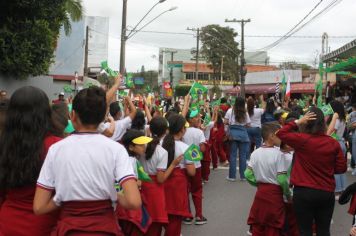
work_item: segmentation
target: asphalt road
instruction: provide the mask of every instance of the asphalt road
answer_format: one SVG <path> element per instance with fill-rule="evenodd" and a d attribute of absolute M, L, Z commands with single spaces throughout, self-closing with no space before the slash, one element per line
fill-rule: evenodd
<path fill-rule="evenodd" d="M 211 172 L 209 183 L 205 184 L 204 187 L 203 214 L 208 219 L 208 223 L 200 226 L 194 225 L 183 225 L 182 234 L 184 236 L 246 236 L 248 228 L 246 224 L 249 212 L 255 193 L 256 189 L 248 184 L 247 182 L 229 182 L 225 180 L 229 170 L 223 169 L 219 169 Z M 351 225 L 352 217 L 347 213 L 348 205 L 342 206 L 336 202 L 333 218 L 333 223 L 331 227 L 332 236 L 340 236 L 347 235 Z M 352 176 L 350 170 L 347 174 L 349 184 L 356 180 L 356 177 Z"/>

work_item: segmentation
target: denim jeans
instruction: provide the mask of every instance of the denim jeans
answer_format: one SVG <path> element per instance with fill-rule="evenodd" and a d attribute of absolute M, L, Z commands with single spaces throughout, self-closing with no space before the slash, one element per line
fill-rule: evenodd
<path fill-rule="evenodd" d="M 251 143 L 253 140 L 256 146 L 256 149 L 260 147 L 262 143 L 261 128 L 259 127 L 249 127 L 248 129 L 247 127 L 247 132 L 249 136 Z"/>
<path fill-rule="evenodd" d="M 341 192 L 345 190 L 347 186 L 346 176 L 345 172 L 344 174 L 336 174 L 334 175 L 336 184 L 335 192 Z M 345 142 L 342 140 L 338 142 L 340 145 L 345 159 L 346 149 Z"/>
<path fill-rule="evenodd" d="M 239 169 L 240 179 L 245 179 L 244 172 L 246 168 L 246 163 L 249 152 L 250 144 L 249 142 L 244 142 L 236 141 L 232 140 L 230 143 L 230 157 L 229 174 L 229 178 L 236 179 L 236 174 L 237 156 L 239 152 Z"/>

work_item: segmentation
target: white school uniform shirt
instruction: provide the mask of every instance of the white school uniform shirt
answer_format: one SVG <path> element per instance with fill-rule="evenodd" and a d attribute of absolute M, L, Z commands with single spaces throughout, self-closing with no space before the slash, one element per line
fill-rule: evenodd
<path fill-rule="evenodd" d="M 126 132 L 131 126 L 132 122 L 132 119 L 128 116 L 124 118 L 125 119 L 115 121 L 115 130 L 113 136 L 109 138 L 115 141 L 120 141 L 123 136 Z"/>
<path fill-rule="evenodd" d="M 85 201 L 110 199 L 113 201 L 117 201 L 117 194 L 113 184 L 116 180 L 120 185 L 125 181 L 132 178 L 136 179 L 131 161 L 125 148 L 121 145 L 100 134 L 93 134 L 84 133 L 80 134 L 73 134 L 51 146 L 43 165 L 37 182 L 37 186 L 50 190 L 55 190 L 55 194 L 53 198 L 55 204 L 59 206 L 61 202 L 72 201 Z"/>
<path fill-rule="evenodd" d="M 228 124 L 231 125 L 239 125 L 244 126 L 250 123 L 251 123 L 250 117 L 249 116 L 247 112 L 246 113 L 246 118 L 244 122 L 240 123 L 235 120 L 235 115 L 233 109 L 234 108 L 229 108 L 227 112 L 226 113 L 224 118 L 227 120 L 228 120 Z"/>
<path fill-rule="evenodd" d="M 279 148 L 273 147 L 263 147 L 263 146 L 252 152 L 248 166 L 252 169 L 257 182 L 267 183 L 279 185 L 277 181 L 277 174 L 287 173 L 288 167 L 288 161 L 282 157 L 282 153 Z"/>
<path fill-rule="evenodd" d="M 148 161 L 145 156 L 140 157 L 140 162 L 142 165 L 145 171 L 150 175 L 157 175 L 157 172 L 160 171 L 164 171 L 167 169 L 168 157 L 168 153 L 161 145 L 157 145 L 155 150 L 152 156 Z"/>
<path fill-rule="evenodd" d="M 179 156 L 184 154 L 184 153 L 189 147 L 190 146 L 181 141 L 175 140 L 175 153 L 174 158 L 180 157 Z M 183 169 L 184 169 L 186 164 L 195 164 L 194 162 L 187 160 L 186 160 L 183 158 L 179 165 L 180 168 Z"/>
<path fill-rule="evenodd" d="M 214 122 L 212 121 L 210 122 L 208 123 L 210 124 L 208 124 L 203 132 L 204 132 L 204 135 L 207 142 L 210 138 L 210 134 L 211 130 L 214 126 Z"/>
<path fill-rule="evenodd" d="M 261 108 L 254 108 L 254 113 L 250 118 L 251 124 L 250 122 L 251 127 L 257 127 L 261 128 L 261 119 L 262 115 L 264 112 L 265 111 Z"/>
<path fill-rule="evenodd" d="M 206 139 L 202 130 L 194 127 L 191 127 L 187 128 L 185 133 L 182 139 L 182 141 L 188 145 L 189 146 L 193 144 L 197 145 L 198 147 L 201 143 L 205 143 L 206 141 Z M 196 168 L 200 168 L 201 166 L 201 162 L 199 161 L 195 161 L 194 163 Z"/>
<path fill-rule="evenodd" d="M 335 131 L 339 138 L 342 139 L 343 137 L 346 126 L 346 123 L 345 122 L 340 120 L 341 119 L 337 119 L 335 124 L 334 129 L 337 131 Z"/>

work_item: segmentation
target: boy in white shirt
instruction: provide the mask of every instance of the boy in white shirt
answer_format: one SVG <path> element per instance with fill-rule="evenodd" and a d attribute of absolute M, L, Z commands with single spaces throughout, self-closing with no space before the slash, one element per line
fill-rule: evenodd
<path fill-rule="evenodd" d="M 94 233 L 99 231 L 115 235 L 121 235 L 112 206 L 112 202 L 118 200 L 119 204 L 128 209 L 138 209 L 141 205 L 141 200 L 133 170 L 127 152 L 123 146 L 98 133 L 97 128 L 99 124 L 104 118 L 106 111 L 105 91 L 94 86 L 79 92 L 73 100 L 73 109 L 71 113 L 71 119 L 76 132 L 51 147 L 44 162 L 37 183 L 37 187 L 33 205 L 35 214 L 42 215 L 61 208 L 60 218 L 56 228 L 56 234 L 64 235 L 68 232 Z M 119 182 L 125 193 L 116 193 L 114 186 L 115 181 Z"/>
<path fill-rule="evenodd" d="M 285 159 L 282 155 L 282 153 L 278 147 L 282 141 L 274 134 L 279 129 L 279 125 L 272 123 L 265 123 L 262 127 L 262 136 L 265 144 L 252 153 L 247 169 L 245 171 L 245 176 L 248 182 L 252 185 L 257 186 L 257 190 L 254 201 L 251 208 L 247 224 L 252 226 L 252 235 L 282 235 L 283 227 L 285 223 L 285 219 L 286 215 L 283 194 L 290 200 L 290 193 L 287 173 L 290 162 Z"/>
<path fill-rule="evenodd" d="M 195 224 L 198 225 L 207 224 L 207 219 L 203 216 L 202 211 L 202 202 L 203 194 L 201 169 L 201 161 L 196 161 L 198 162 L 194 162 L 196 170 L 195 176 L 189 178 L 189 186 L 190 186 L 189 190 L 192 195 L 193 202 L 195 207 Z M 189 123 L 189 128 L 187 128 L 182 140 L 185 143 L 190 146 L 190 145 L 194 144 L 200 147 L 200 151 L 203 152 L 205 151 L 205 143 L 206 141 L 203 130 L 199 129 L 201 122 L 200 115 L 198 110 L 189 110 L 187 114 L 186 118 Z M 182 223 L 188 224 L 192 224 L 193 219 L 186 218 Z"/>

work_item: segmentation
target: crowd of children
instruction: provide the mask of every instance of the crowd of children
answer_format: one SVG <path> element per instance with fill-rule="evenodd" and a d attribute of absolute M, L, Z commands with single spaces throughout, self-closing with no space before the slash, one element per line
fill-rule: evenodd
<path fill-rule="evenodd" d="M 139 110 L 128 96 L 119 101 L 113 101 L 121 79 L 116 78 L 115 83 L 108 92 L 94 86 L 81 90 L 69 105 L 61 100 L 50 106 L 48 97 L 39 89 L 32 87 L 24 87 L 15 91 L 3 110 L 0 131 L 0 235 L 119 235 L 180 236 L 182 223 L 200 225 L 208 223 L 203 213 L 203 184 L 209 183 L 210 167 L 229 166 L 228 181 L 236 181 L 237 157 L 239 168 L 239 178 L 258 188 L 247 221 L 252 235 L 312 235 L 313 225 L 317 235 L 330 235 L 330 224 L 335 202 L 335 191 L 341 203 L 346 204 L 352 197 L 350 213 L 356 215 L 356 188 L 352 185 L 347 188 L 345 174 L 347 162 L 344 135 L 346 128 L 350 129 L 355 137 L 356 106 L 348 121 L 341 103 L 334 101 L 329 104 L 333 110 L 326 118 L 320 109 L 312 106 L 305 111 L 297 107 L 285 106 L 278 110 L 272 100 L 262 101 L 260 108 L 253 98 L 244 99 L 239 97 L 229 105 L 225 98 L 219 103 L 200 102 L 187 95 L 182 103 L 176 103 L 164 112 L 144 99 Z M 198 147 L 202 153 L 202 160 L 189 157 L 191 147 Z M 350 234 L 355 235 L 356 229 L 352 228 Z"/>

